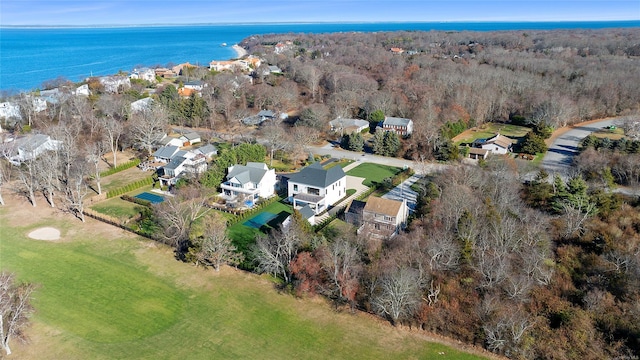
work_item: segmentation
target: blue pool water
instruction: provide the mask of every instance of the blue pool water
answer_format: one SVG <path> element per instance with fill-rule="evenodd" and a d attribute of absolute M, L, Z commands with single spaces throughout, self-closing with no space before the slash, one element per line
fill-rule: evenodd
<path fill-rule="evenodd" d="M 153 194 L 154 193 L 143 192 L 143 193 L 136 195 L 135 198 L 136 198 L 149 201 L 154 204 L 156 204 L 160 203 L 164 201 L 164 197 L 159 195 Z"/>
<path fill-rule="evenodd" d="M 254 228 L 259 229 L 271 220 L 277 217 L 279 215 L 268 212 L 263 212 L 259 214 L 248 220 L 243 223 L 243 225 Z"/>

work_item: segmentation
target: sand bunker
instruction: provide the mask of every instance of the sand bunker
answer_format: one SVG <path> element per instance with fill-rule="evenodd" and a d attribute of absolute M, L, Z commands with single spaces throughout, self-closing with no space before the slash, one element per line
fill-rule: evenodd
<path fill-rule="evenodd" d="M 33 239 L 40 240 L 48 240 L 48 241 L 61 239 L 60 238 L 60 231 L 57 229 L 50 227 L 44 227 L 35 230 L 29 233 L 28 236 Z"/>

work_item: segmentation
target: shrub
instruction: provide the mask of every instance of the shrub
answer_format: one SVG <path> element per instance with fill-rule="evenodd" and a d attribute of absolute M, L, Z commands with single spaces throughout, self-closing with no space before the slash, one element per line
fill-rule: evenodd
<path fill-rule="evenodd" d="M 130 161 L 119 165 L 117 167 L 111 168 L 105 171 L 100 173 L 100 177 L 105 177 L 130 168 L 136 166 L 140 164 L 140 160 L 136 158 L 136 159 Z"/>

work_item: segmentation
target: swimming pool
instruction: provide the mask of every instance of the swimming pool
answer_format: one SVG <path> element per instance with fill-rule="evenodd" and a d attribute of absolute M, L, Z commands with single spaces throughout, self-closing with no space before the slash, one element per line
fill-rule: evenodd
<path fill-rule="evenodd" d="M 136 195 L 135 198 L 136 198 L 149 201 L 154 204 L 156 204 L 160 203 L 164 201 L 164 197 L 162 196 L 147 192 L 143 192 L 143 193 Z"/>
<path fill-rule="evenodd" d="M 264 212 L 260 213 L 248 220 L 243 223 L 243 225 L 254 228 L 259 229 L 271 220 L 277 217 L 279 215 L 268 212 Z"/>

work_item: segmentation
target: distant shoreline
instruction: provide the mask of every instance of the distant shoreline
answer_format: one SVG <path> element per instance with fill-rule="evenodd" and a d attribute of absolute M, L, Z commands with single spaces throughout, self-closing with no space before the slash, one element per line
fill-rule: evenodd
<path fill-rule="evenodd" d="M 237 44 L 236 44 L 232 46 L 232 48 L 236 53 L 237 54 L 236 58 L 242 58 L 248 54 L 247 50 Z"/>

